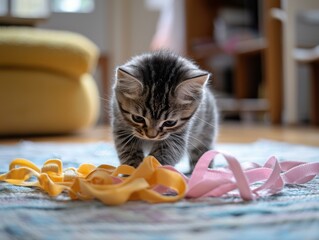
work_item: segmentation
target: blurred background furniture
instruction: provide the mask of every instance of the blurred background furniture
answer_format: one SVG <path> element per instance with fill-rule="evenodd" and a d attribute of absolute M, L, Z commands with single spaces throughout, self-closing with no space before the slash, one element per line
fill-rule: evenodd
<path fill-rule="evenodd" d="M 306 20 L 302 21 L 301 14 L 308 15 L 309 9 L 313 11 L 313 29 L 315 24 L 319 25 L 318 11 L 314 11 L 319 9 L 319 1 L 315 0 L 300 1 L 296 0 L 274 0 L 252 1 L 230 0 L 222 1 L 198 0 L 200 1 L 185 0 L 185 29 L 186 55 L 196 60 L 201 67 L 213 73 L 212 85 L 217 95 L 221 113 L 236 112 L 241 116 L 245 116 L 248 112 L 254 114 L 265 113 L 272 124 L 300 124 L 309 122 L 316 125 L 318 121 L 319 104 L 316 97 L 318 93 L 317 81 L 317 65 L 318 49 L 311 45 L 307 39 L 314 41 L 317 37 L 313 30 L 306 30 L 300 27 L 306 25 Z M 308 90 L 308 77 L 298 71 L 298 63 L 303 63 L 311 69 L 312 81 Z M 301 84 L 299 78 L 305 78 Z M 309 94 L 312 100 L 307 99 Z M 309 102 L 311 103 L 308 111 Z"/>
<path fill-rule="evenodd" d="M 283 45 L 283 65 L 284 89 L 283 93 L 284 101 L 284 122 L 291 124 L 295 124 L 299 122 L 298 115 L 298 99 L 300 98 L 300 94 L 298 92 L 298 81 L 297 66 L 297 62 L 293 55 L 294 50 L 298 47 L 297 42 L 297 17 L 300 13 L 311 10 L 315 9 L 319 9 L 319 1 L 313 0 L 305 0 L 301 1 L 295 0 L 281 0 L 281 7 L 282 11 L 279 15 L 279 19 L 282 20 L 283 26 L 283 39 L 282 37 Z M 316 121 L 312 121 L 313 123 Z"/>
<path fill-rule="evenodd" d="M 96 65 L 99 52 L 95 44 L 82 35 L 70 32 L 38 29 L 25 27 L 0 27 L 0 109 L 1 113 L 0 122 L 0 135 L 31 134 L 52 134 L 73 132 L 93 125 L 97 120 L 99 113 L 99 96 L 96 84 L 91 74 Z"/>
<path fill-rule="evenodd" d="M 299 63 L 306 65 L 311 69 L 310 94 L 303 94 L 310 97 L 310 113 L 308 117 L 311 124 L 318 125 L 319 106 L 317 97 L 319 89 L 317 82 L 319 78 L 317 71 L 318 51 L 314 46 L 302 42 L 299 37 L 301 30 L 299 25 L 302 20 L 302 14 L 308 16 L 311 11 L 318 16 L 319 12 L 319 1 L 315 0 L 307 0 L 303 1 L 293 0 L 273 0 L 269 1 L 265 0 L 264 3 L 267 7 L 267 18 L 271 17 L 275 20 L 268 20 L 268 39 L 270 51 L 277 50 L 270 53 L 273 57 L 269 57 L 275 62 L 268 62 L 272 69 L 278 72 L 282 69 L 282 83 L 280 87 L 283 91 L 275 91 L 276 97 L 273 98 L 282 103 L 276 112 L 282 112 L 282 119 L 284 123 L 291 124 L 296 124 L 300 123 L 300 103 L 302 96 L 300 89 L 300 81 L 306 81 L 299 78 L 298 69 Z M 319 19 L 316 17 L 317 25 L 319 27 Z M 275 75 L 268 69 L 271 75 Z M 282 61 L 281 64 L 276 58 Z M 270 78 L 270 82 L 275 83 Z M 308 35 L 312 33 L 308 31 Z M 276 81 L 279 80 L 276 76 Z"/>
<path fill-rule="evenodd" d="M 262 66 L 263 62 L 266 43 L 264 39 L 261 35 L 258 5 L 258 1 L 238 1 L 234 0 L 220 1 L 198 0 L 200 1 L 185 0 L 185 39 L 186 45 L 185 54 L 195 60 L 203 68 L 213 73 L 211 85 L 216 93 L 220 110 L 222 115 L 231 114 L 238 114 L 240 118 L 262 114 L 269 112 L 269 105 L 265 95 L 265 89 L 264 70 Z"/>

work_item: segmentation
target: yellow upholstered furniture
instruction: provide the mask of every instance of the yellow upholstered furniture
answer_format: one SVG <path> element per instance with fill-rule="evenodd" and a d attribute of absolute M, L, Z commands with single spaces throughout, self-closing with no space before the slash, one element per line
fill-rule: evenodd
<path fill-rule="evenodd" d="M 96 122 L 99 112 L 99 99 L 96 84 L 91 74 L 95 66 L 99 51 L 93 42 L 81 35 L 69 32 L 17 27 L 0 27 L 0 135 L 29 134 L 47 134 L 72 132 L 92 125 Z"/>

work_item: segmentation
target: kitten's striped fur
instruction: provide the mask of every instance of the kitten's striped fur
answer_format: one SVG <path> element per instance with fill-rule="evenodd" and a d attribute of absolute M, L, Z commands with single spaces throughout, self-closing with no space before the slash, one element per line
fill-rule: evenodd
<path fill-rule="evenodd" d="M 210 74 L 201 70 L 190 61 L 167 51 L 159 51 L 135 57 L 116 70 L 116 80 L 113 88 L 112 107 L 112 123 L 114 140 L 121 163 L 137 167 L 146 154 L 154 155 L 162 164 L 176 165 L 186 151 L 190 159 L 191 168 L 195 165 L 198 159 L 204 152 L 213 147 L 217 131 L 217 112 L 214 97 L 207 87 L 207 82 Z"/>

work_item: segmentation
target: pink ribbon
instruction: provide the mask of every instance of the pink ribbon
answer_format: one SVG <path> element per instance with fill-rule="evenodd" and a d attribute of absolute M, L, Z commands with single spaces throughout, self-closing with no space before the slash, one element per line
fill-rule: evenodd
<path fill-rule="evenodd" d="M 244 200 L 252 200 L 262 196 L 266 196 L 275 194 L 281 191 L 286 184 L 302 184 L 310 181 L 316 177 L 319 173 L 319 162 L 312 163 L 306 162 L 289 161 L 279 162 L 277 158 L 273 156 L 269 158 L 263 166 L 253 162 L 240 164 L 238 160 L 233 156 L 212 150 L 203 154 L 196 165 L 190 178 L 187 178 L 184 174 L 183 176 L 188 183 L 188 190 L 186 196 L 190 198 L 209 197 L 234 196 L 239 196 Z M 209 169 L 210 163 L 213 162 L 218 154 L 220 154 L 224 157 L 228 164 L 228 168 Z M 164 167 L 178 172 L 176 169 L 170 166 L 162 166 Z M 251 186 L 257 182 L 262 183 L 257 187 Z"/>

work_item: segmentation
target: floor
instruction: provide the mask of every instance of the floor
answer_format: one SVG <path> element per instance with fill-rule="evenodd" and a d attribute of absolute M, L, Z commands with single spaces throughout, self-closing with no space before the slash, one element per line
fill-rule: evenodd
<path fill-rule="evenodd" d="M 319 128 L 317 128 L 306 126 L 276 126 L 257 124 L 245 124 L 223 123 L 220 128 L 218 140 L 219 143 L 244 143 L 253 142 L 259 139 L 267 139 L 292 143 L 319 146 Z M 112 141 L 112 134 L 110 126 L 97 126 L 97 127 L 71 135 L 48 136 L 26 137 L 18 137 L 0 138 L 0 144 L 13 144 L 23 140 L 36 141 L 34 142 L 45 141 L 70 142 L 83 142 L 106 141 Z"/>

